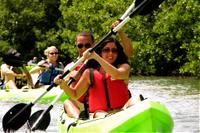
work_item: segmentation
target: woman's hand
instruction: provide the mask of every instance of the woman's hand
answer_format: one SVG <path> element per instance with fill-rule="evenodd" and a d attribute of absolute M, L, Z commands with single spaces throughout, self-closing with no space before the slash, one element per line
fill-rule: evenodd
<path fill-rule="evenodd" d="M 62 83 L 63 79 L 62 80 L 61 75 L 57 75 L 54 79 L 54 83 L 58 85 L 60 85 Z"/>
<path fill-rule="evenodd" d="M 46 63 L 45 63 L 41 65 L 37 65 L 42 69 L 45 70 L 50 68 L 50 65 Z"/>
<path fill-rule="evenodd" d="M 65 81 L 65 80 L 61 78 L 63 76 L 61 75 L 57 75 L 54 79 L 54 83 L 60 86 L 60 89 L 65 90 L 65 88 L 69 87 L 68 86 Z"/>
<path fill-rule="evenodd" d="M 83 54 L 83 56 L 85 60 L 96 59 L 96 56 L 99 56 L 94 52 L 96 51 L 90 52 L 91 48 L 87 49 Z"/>
<path fill-rule="evenodd" d="M 111 27 L 114 28 L 121 22 L 118 20 L 116 21 L 113 23 L 112 23 Z"/>

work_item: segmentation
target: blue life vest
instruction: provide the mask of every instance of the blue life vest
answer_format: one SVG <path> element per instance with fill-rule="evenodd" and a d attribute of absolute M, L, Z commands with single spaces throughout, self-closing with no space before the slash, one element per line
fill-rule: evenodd
<path fill-rule="evenodd" d="M 62 71 L 54 69 L 57 68 L 62 69 L 62 65 L 60 63 L 56 66 L 52 66 L 54 65 L 50 63 L 49 65 L 49 69 L 46 70 L 41 73 L 40 72 L 39 79 L 39 83 L 41 83 L 45 85 L 49 85 L 53 83 L 54 78 L 59 74 L 62 74 Z"/>

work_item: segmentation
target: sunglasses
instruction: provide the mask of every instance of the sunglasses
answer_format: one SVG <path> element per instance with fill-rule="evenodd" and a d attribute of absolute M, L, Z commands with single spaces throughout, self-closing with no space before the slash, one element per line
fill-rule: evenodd
<path fill-rule="evenodd" d="M 52 52 L 48 54 L 55 55 L 53 54 L 57 55 L 59 53 L 57 52 Z"/>
<path fill-rule="evenodd" d="M 119 53 L 118 52 L 117 48 L 106 48 L 102 49 L 103 54 L 104 53 L 108 53 L 111 52 L 117 54 L 115 53 Z"/>
<path fill-rule="evenodd" d="M 85 45 L 81 43 L 77 44 L 76 46 L 80 49 L 84 47 L 87 48 L 87 49 L 91 47 L 91 44 L 90 43 L 86 43 Z"/>

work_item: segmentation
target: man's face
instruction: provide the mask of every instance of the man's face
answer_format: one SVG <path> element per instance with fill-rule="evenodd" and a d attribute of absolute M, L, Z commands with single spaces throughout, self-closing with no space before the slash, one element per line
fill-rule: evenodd
<path fill-rule="evenodd" d="M 92 40 L 90 36 L 78 36 L 76 39 L 76 47 L 78 51 L 80 57 L 81 56 L 84 54 L 82 53 L 86 51 L 86 50 L 94 45 Z"/>

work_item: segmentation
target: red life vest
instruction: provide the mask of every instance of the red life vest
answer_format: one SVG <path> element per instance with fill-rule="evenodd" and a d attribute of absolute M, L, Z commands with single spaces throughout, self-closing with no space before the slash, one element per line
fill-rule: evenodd
<path fill-rule="evenodd" d="M 129 94 L 127 84 L 123 81 L 125 80 L 112 80 L 110 75 L 106 74 L 106 82 L 107 86 L 106 88 L 105 89 L 103 74 L 96 70 L 94 70 L 94 81 L 93 86 L 89 88 L 88 92 L 88 96 L 87 98 L 89 106 L 89 112 L 94 112 L 98 110 L 102 110 L 106 111 L 114 109 L 118 109 L 122 107 L 127 102 L 129 98 Z M 106 89 L 107 87 L 108 91 L 108 95 L 109 99 L 110 107 L 108 107 L 106 97 Z"/>

